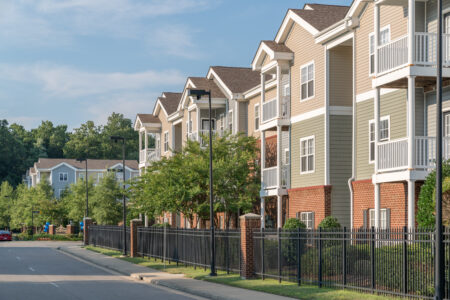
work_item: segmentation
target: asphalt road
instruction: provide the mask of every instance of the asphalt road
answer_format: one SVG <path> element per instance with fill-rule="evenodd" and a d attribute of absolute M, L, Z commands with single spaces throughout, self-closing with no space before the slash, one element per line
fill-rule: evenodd
<path fill-rule="evenodd" d="M 82 299 L 97 300 L 131 299 L 135 300 L 148 299 L 177 300 L 182 299 L 201 299 L 175 291 L 132 280 L 121 275 L 67 255 L 57 250 L 58 242 L 0 242 L 0 300 L 32 300 L 36 299 L 43 300 L 61 300 Z"/>

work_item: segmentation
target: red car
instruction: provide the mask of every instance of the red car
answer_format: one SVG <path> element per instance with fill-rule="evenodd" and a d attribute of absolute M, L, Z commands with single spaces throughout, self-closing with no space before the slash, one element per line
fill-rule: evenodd
<path fill-rule="evenodd" d="M 10 231 L 6 231 L 0 230 L 0 241 L 12 241 L 12 235 Z"/>

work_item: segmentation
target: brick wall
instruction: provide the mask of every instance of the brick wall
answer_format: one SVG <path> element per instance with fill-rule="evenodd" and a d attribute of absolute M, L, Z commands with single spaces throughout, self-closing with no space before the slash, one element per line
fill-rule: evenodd
<path fill-rule="evenodd" d="M 380 205 L 382 209 L 386 208 L 390 208 L 390 227 L 400 227 L 407 226 L 407 204 L 408 200 L 407 193 L 407 182 L 395 182 L 393 183 L 384 183 L 380 184 Z M 353 223 L 354 228 L 359 228 L 364 226 L 364 210 L 373 209 L 374 207 L 374 186 L 371 180 L 362 180 L 353 182 L 354 200 Z M 423 182 L 416 182 L 415 189 L 415 210 L 417 213 L 417 203 L 420 190 Z"/>
<path fill-rule="evenodd" d="M 314 212 L 314 223 L 315 227 L 327 216 L 331 216 L 331 186 L 313 186 L 311 187 L 300 188 L 292 189 L 288 190 L 289 197 L 288 206 L 289 218 L 295 218 L 298 212 Z"/>

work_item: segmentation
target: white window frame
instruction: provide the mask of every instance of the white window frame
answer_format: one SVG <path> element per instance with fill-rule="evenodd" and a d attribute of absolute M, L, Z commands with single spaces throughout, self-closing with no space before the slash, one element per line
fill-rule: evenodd
<path fill-rule="evenodd" d="M 233 110 L 229 110 L 228 113 L 228 129 L 232 135 L 233 132 L 233 117 L 234 115 Z"/>
<path fill-rule="evenodd" d="M 220 133 L 223 134 L 225 129 L 225 114 L 223 113 L 221 113 L 219 117 L 220 121 Z"/>
<path fill-rule="evenodd" d="M 209 129 L 204 129 L 203 126 L 203 121 L 207 121 L 209 126 L 209 118 L 201 118 L 201 131 L 207 130 Z M 213 118 L 211 120 L 213 124 L 213 131 L 217 130 L 216 129 L 216 120 L 217 119 Z"/>
<path fill-rule="evenodd" d="M 58 176 L 59 178 L 59 182 L 68 182 L 68 173 L 66 172 L 59 172 Z M 61 180 L 61 176 L 62 174 L 63 178 Z"/>
<path fill-rule="evenodd" d="M 375 72 L 371 72 L 371 65 L 372 67 L 371 56 L 374 55 L 375 57 L 377 49 L 375 49 L 375 45 L 374 44 L 373 47 L 374 51 L 372 54 L 372 37 L 373 39 L 373 43 L 375 44 L 375 34 L 376 33 L 372 32 L 370 33 L 369 34 L 369 44 L 369 77 L 372 77 L 375 73 Z M 380 27 L 380 32 L 379 36 L 381 39 L 382 33 L 381 35 L 382 32 L 387 30 L 388 32 L 388 41 L 384 42 L 386 43 L 381 43 L 381 41 L 379 41 L 379 47 L 384 45 L 390 42 L 391 40 L 391 32 L 390 25 L 387 25 L 381 28 Z M 375 71 L 375 65 L 373 69 Z M 374 61 L 375 63 L 375 58 Z"/>
<path fill-rule="evenodd" d="M 164 142 L 163 140 L 164 153 L 167 153 L 169 150 L 169 131 L 165 131 L 163 134 Z"/>
<path fill-rule="evenodd" d="M 313 229 L 315 228 L 314 219 L 314 212 L 310 211 L 308 212 L 301 212 L 297 213 L 297 218 L 301 221 L 306 225 L 306 229 Z"/>
<path fill-rule="evenodd" d="M 379 128 L 380 132 L 378 133 L 381 133 L 381 122 L 388 121 L 388 138 L 381 139 L 381 137 L 380 136 L 379 142 L 385 142 L 390 140 L 391 135 L 390 128 L 391 128 L 390 115 L 386 116 L 384 116 L 380 118 L 380 123 Z M 371 160 L 371 144 L 376 142 L 375 141 L 374 139 L 372 142 L 371 137 L 371 126 L 376 123 L 375 122 L 373 118 L 372 120 L 369 121 L 368 133 L 369 137 L 369 164 L 373 164 L 374 163 L 376 158 L 373 160 Z M 376 138 L 376 136 L 374 132 L 374 138 Z M 374 126 L 374 130 L 375 132 L 375 127 Z"/>
<path fill-rule="evenodd" d="M 316 164 L 315 161 L 315 152 L 316 148 L 315 143 L 315 135 L 310 136 L 306 137 L 300 139 L 300 174 L 307 174 L 314 173 Z M 312 138 L 313 142 L 313 150 L 312 154 L 310 153 L 309 152 L 309 146 L 308 149 L 308 154 L 304 155 L 302 155 L 302 142 L 311 140 Z M 302 158 L 305 157 L 307 158 L 307 162 L 309 161 L 308 157 L 312 155 L 313 157 L 313 167 L 310 171 L 309 168 L 309 164 L 307 167 L 307 171 L 302 171 Z"/>
<path fill-rule="evenodd" d="M 284 155 L 283 160 L 284 158 L 284 163 L 285 165 L 289 165 L 290 163 L 290 153 L 289 148 L 285 148 L 284 151 Z"/>
<path fill-rule="evenodd" d="M 380 229 L 386 229 L 390 227 L 390 224 L 387 224 L 388 220 L 387 219 L 387 209 L 385 208 L 381 209 L 380 210 Z M 369 228 L 375 227 L 375 209 L 369 209 L 368 214 L 369 215 L 368 218 L 369 218 L 368 222 Z"/>
<path fill-rule="evenodd" d="M 300 66 L 300 100 L 301 102 L 309 100 L 314 98 L 315 96 L 315 90 L 316 86 L 315 79 L 315 63 L 316 62 L 312 61 Z M 306 98 L 302 98 L 302 85 L 304 84 L 306 83 L 307 89 L 307 96 Z M 302 70 L 306 68 L 307 78 L 306 82 L 302 81 Z M 313 83 L 312 95 L 308 97 L 309 91 L 308 84 L 312 81 Z M 311 65 L 313 66 L 313 73 L 312 78 L 313 79 L 309 78 L 309 72 L 308 70 Z"/>
<path fill-rule="evenodd" d="M 261 116 L 260 109 L 260 104 L 258 103 L 257 102 L 254 106 L 254 113 L 255 119 L 254 117 L 255 122 L 254 127 L 255 125 L 255 132 L 259 131 L 260 125 L 260 114 Z"/>

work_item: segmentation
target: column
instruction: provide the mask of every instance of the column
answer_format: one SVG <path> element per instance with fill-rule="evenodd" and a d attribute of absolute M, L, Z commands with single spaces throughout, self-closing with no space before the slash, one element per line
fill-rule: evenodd
<path fill-rule="evenodd" d="M 263 197 L 261 197 L 261 228 L 265 228 L 265 198 Z"/>
<path fill-rule="evenodd" d="M 266 145 L 265 136 L 265 131 L 261 131 L 261 140 L 260 151 L 261 169 L 261 182 L 264 183 L 264 178 L 265 160 L 265 150 Z M 262 188 L 265 188 L 264 184 L 263 186 L 262 184 Z"/>
<path fill-rule="evenodd" d="M 93 223 L 91 218 L 84 218 L 83 223 L 83 233 L 84 245 L 89 245 L 89 226 Z"/>
<path fill-rule="evenodd" d="M 148 216 L 146 213 L 144 216 L 144 226 L 147 227 L 148 227 L 149 223 L 148 220 Z"/>
<path fill-rule="evenodd" d="M 252 278 L 254 274 L 253 242 L 255 241 L 253 238 L 253 232 L 260 229 L 260 216 L 255 214 L 250 213 L 242 216 L 240 216 L 241 240 L 241 253 L 242 253 L 240 270 L 241 274 L 241 277 L 245 279 Z"/>
<path fill-rule="evenodd" d="M 378 183 L 376 183 L 374 187 L 374 197 L 375 201 L 374 205 L 375 217 L 375 228 L 380 228 L 380 184 Z"/>
<path fill-rule="evenodd" d="M 137 231 L 138 227 L 141 227 L 142 225 L 142 221 L 138 219 L 134 219 L 130 221 L 130 253 L 131 257 L 136 257 L 138 256 L 138 252 Z"/>
<path fill-rule="evenodd" d="M 279 195 L 282 184 L 281 185 L 282 179 L 282 133 L 281 126 L 277 126 L 277 195 L 277 222 L 278 228 L 282 228 L 282 197 L 283 196 Z"/>
<path fill-rule="evenodd" d="M 415 166 L 415 76 L 408 76 L 408 93 L 407 97 L 408 103 L 407 109 L 408 139 L 408 169 L 413 170 Z"/>
<path fill-rule="evenodd" d="M 374 9 L 374 40 L 375 46 L 374 65 L 375 74 L 379 73 L 378 72 L 378 49 L 379 43 L 380 23 L 380 8 L 379 4 L 375 4 Z"/>
<path fill-rule="evenodd" d="M 263 110 L 263 105 L 265 101 L 265 74 L 263 73 L 261 73 L 261 100 L 260 109 L 262 113 L 260 117 L 262 121 L 263 120 L 264 120 L 263 116 L 264 108 Z M 262 123 L 261 121 L 260 123 Z"/>
<path fill-rule="evenodd" d="M 413 229 L 415 226 L 415 181 L 413 180 L 408 180 L 408 229 Z"/>
<path fill-rule="evenodd" d="M 142 133 L 143 132 L 139 131 L 139 151 L 143 150 L 142 149 Z"/>
<path fill-rule="evenodd" d="M 148 149 L 148 133 L 146 129 L 144 132 L 145 145 L 145 149 Z"/>
<path fill-rule="evenodd" d="M 415 56 L 415 0 L 408 0 L 408 64 L 410 65 L 414 64 Z"/>
<path fill-rule="evenodd" d="M 380 114 L 380 88 L 375 88 L 374 108 L 374 112 L 375 134 L 375 160 L 374 164 L 375 172 L 375 177 L 378 172 L 378 146 L 379 138 L 380 132 L 379 134 Z M 374 195 L 375 227 L 379 229 L 380 223 L 380 184 L 376 182 L 375 186 Z"/>
<path fill-rule="evenodd" d="M 201 122 L 200 115 L 200 110 L 197 106 L 196 110 L 197 120 L 197 141 L 200 141 L 200 131 L 201 127 L 200 126 Z"/>
<path fill-rule="evenodd" d="M 282 101 L 282 80 L 281 66 L 278 64 L 276 68 L 277 90 L 277 112 L 276 116 L 280 118 L 281 114 L 282 108 L 281 109 Z"/>

